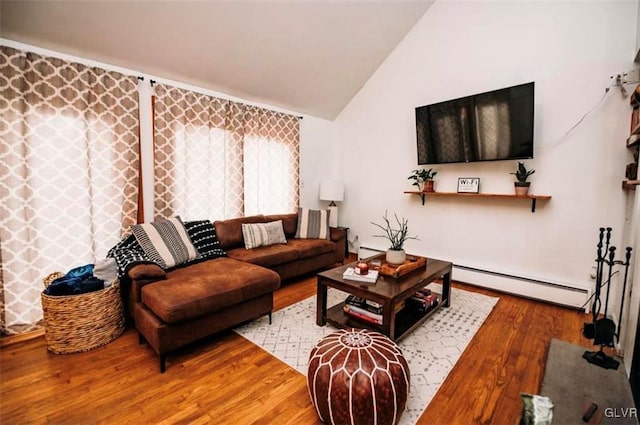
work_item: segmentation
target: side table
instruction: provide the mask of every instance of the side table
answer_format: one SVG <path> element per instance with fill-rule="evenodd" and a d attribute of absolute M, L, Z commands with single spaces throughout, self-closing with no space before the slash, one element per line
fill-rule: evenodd
<path fill-rule="evenodd" d="M 349 244 L 348 239 L 348 235 L 349 227 L 339 226 L 335 227 L 338 229 L 341 229 L 345 231 L 345 251 L 344 258 L 347 258 L 349 255 L 349 251 L 348 246 Z"/>

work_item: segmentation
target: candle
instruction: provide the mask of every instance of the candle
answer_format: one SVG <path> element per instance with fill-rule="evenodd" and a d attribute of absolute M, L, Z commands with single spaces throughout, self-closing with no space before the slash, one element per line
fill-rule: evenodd
<path fill-rule="evenodd" d="M 356 272 L 361 275 L 365 275 L 368 274 L 369 268 L 368 264 L 365 262 L 361 261 L 356 264 Z"/>

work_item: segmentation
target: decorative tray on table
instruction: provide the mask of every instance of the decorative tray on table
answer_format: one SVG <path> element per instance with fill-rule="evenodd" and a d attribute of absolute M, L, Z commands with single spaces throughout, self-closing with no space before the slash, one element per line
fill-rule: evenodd
<path fill-rule="evenodd" d="M 394 265 L 390 264 L 383 260 L 379 270 L 379 273 L 382 275 L 391 277 L 396 278 L 403 276 L 413 271 L 426 267 L 427 258 L 411 255 L 407 255 L 407 258 L 403 264 L 399 265 Z"/>

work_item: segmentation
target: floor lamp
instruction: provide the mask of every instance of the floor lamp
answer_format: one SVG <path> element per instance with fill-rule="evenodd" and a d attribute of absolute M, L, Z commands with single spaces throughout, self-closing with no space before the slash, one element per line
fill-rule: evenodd
<path fill-rule="evenodd" d="M 330 212 L 329 219 L 329 223 L 330 227 L 338 227 L 338 207 L 335 202 L 341 202 L 344 198 L 344 186 L 343 182 L 334 180 L 321 181 L 320 188 L 319 199 L 325 201 L 330 201 L 328 208 Z"/>

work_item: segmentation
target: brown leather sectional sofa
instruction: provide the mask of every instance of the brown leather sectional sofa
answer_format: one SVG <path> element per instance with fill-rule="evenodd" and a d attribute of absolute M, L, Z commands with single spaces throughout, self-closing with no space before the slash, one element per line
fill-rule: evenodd
<path fill-rule="evenodd" d="M 220 221 L 214 223 L 220 246 L 227 251 L 227 257 L 213 259 L 166 271 L 154 264 L 142 264 L 132 267 L 127 273 L 131 281 L 129 304 L 142 343 L 145 339 L 160 357 L 160 371 L 164 373 L 167 354 L 189 343 L 264 315 L 269 315 L 270 322 L 273 308 L 273 293 L 283 280 L 326 268 L 344 260 L 346 231 L 342 229 L 331 228 L 330 240 L 314 239 L 295 239 L 298 219 L 296 214 L 266 216 L 260 215 Z M 249 250 L 245 249 L 242 233 L 242 223 L 270 222 L 282 219 L 287 243 L 260 247 Z"/>

